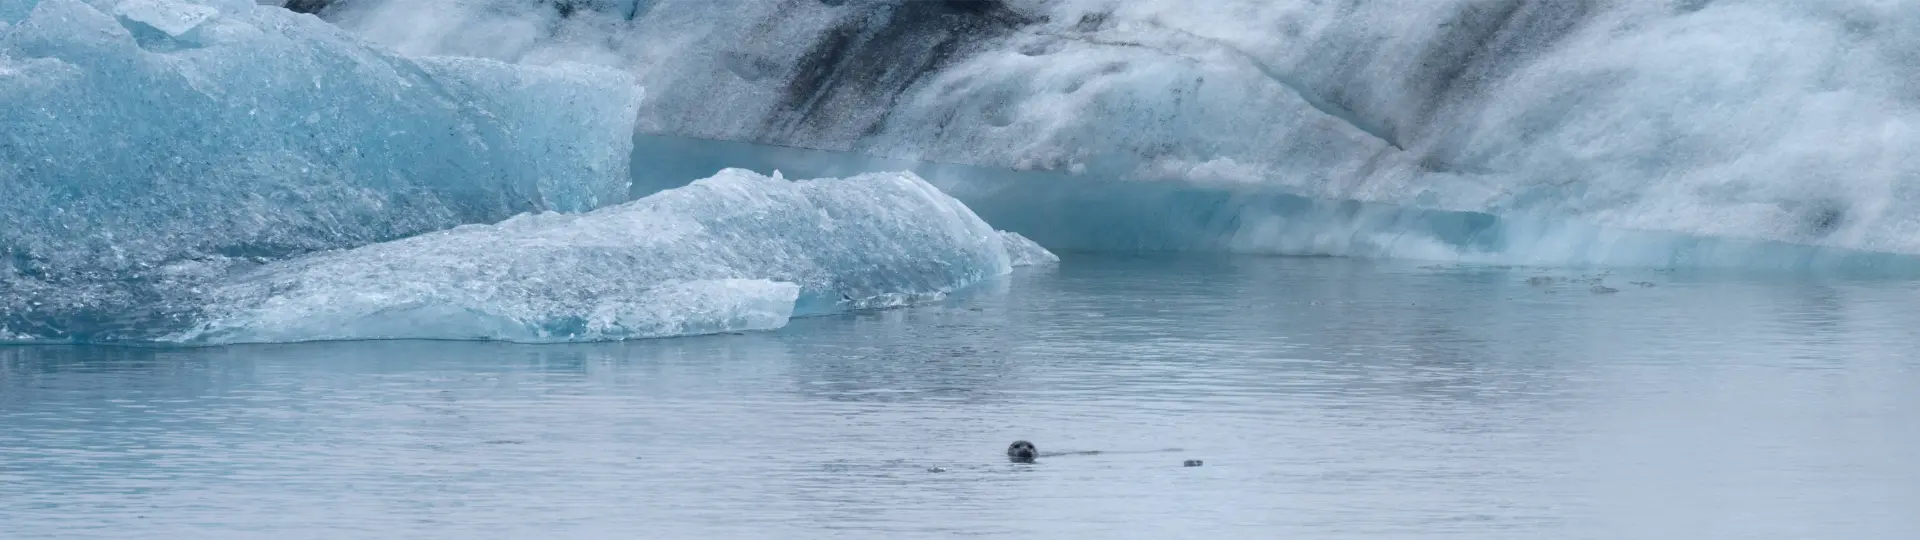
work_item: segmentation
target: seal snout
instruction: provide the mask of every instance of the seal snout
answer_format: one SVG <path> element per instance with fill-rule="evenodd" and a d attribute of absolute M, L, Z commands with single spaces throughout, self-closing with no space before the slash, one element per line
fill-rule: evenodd
<path fill-rule="evenodd" d="M 1030 442 L 1024 440 L 1020 440 L 1012 443 L 1007 450 L 1007 454 L 1010 460 L 1017 462 L 1032 462 L 1038 455 L 1037 448 Z"/>

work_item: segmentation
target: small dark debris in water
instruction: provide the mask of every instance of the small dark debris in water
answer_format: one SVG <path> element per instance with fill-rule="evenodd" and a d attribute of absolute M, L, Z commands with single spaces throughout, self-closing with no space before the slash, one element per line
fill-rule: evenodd
<path fill-rule="evenodd" d="M 1527 279 L 1526 284 L 1533 286 L 1544 286 L 1553 284 L 1555 282 L 1555 278 L 1548 276 L 1535 276 Z"/>
<path fill-rule="evenodd" d="M 1189 460 L 1185 460 L 1183 464 L 1186 467 L 1198 467 L 1204 465 L 1202 460 L 1191 459 Z"/>
<path fill-rule="evenodd" d="M 968 308 L 969 311 L 978 312 L 984 311 L 983 308 L 975 307 L 971 307 L 973 308 Z"/>
<path fill-rule="evenodd" d="M 736 336 L 743 336 L 748 334 L 745 332 L 728 332 L 727 335 Z"/>
<path fill-rule="evenodd" d="M 940 473 L 947 472 L 947 469 L 939 467 L 931 467 L 927 469 L 927 472 L 934 473 Z"/>
<path fill-rule="evenodd" d="M 1645 288 L 1650 288 L 1656 286 L 1656 284 L 1652 282 L 1640 281 L 1630 282 L 1631 284 Z"/>
<path fill-rule="evenodd" d="M 516 440 L 490 440 L 483 443 L 484 444 L 490 444 L 494 445 L 505 444 L 524 444 L 524 441 Z"/>
<path fill-rule="evenodd" d="M 1591 287 L 1590 289 L 1593 294 L 1610 294 L 1619 292 L 1618 289 L 1596 284 Z"/>

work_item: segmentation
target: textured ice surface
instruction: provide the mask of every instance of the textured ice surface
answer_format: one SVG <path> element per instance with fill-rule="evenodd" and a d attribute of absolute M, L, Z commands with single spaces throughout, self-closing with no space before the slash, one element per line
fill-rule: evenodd
<path fill-rule="evenodd" d="M 212 290 L 204 322 L 170 340 L 203 343 L 395 338 L 490 339 L 533 342 L 607 340 L 774 328 L 784 325 L 788 317 L 929 300 L 1010 270 L 1009 242 L 963 205 L 912 174 L 894 173 L 795 182 L 732 168 L 691 185 L 585 214 L 526 214 L 492 225 L 470 225 L 400 240 L 269 264 Z M 1015 250 L 1022 259 L 1053 258 L 1042 248 L 1027 242 Z"/>
<path fill-rule="evenodd" d="M 181 38 L 204 22 L 218 15 L 220 10 L 207 6 L 172 0 L 124 0 L 116 6 L 114 13 L 119 17 L 151 29 L 157 30 L 172 38 Z M 136 28 L 129 26 L 128 31 L 138 31 Z"/>
<path fill-rule="evenodd" d="M 1003 237 L 1010 260 L 1011 265 L 1017 267 L 1045 265 L 1059 262 L 1059 257 L 1033 241 L 1017 233 L 1002 231 Z"/>
<path fill-rule="evenodd" d="M 85 339 L 131 336 L 177 323 L 199 285 L 251 264 L 318 250 L 355 246 L 533 211 L 582 211 L 624 200 L 639 90 L 625 73 L 584 66 L 525 67 L 467 59 L 411 59 L 391 54 L 318 19 L 247 1 L 91 0 L 0 1 L 0 78 L 0 266 L 0 327 L 37 337 Z"/>
<path fill-rule="evenodd" d="M 1395 0 L 1368 2 L 1293 2 L 1262 0 L 1007 0 L 998 2 L 655 0 L 630 21 L 597 7 L 563 17 L 553 1 L 358 0 L 336 20 L 373 38 L 419 51 L 456 51 L 536 64 L 569 58 L 624 67 L 653 91 L 638 124 L 644 132 L 842 150 L 988 166 L 1075 173 L 1098 179 L 1184 180 L 1426 210 L 1484 213 L 1529 223 L 1920 254 L 1920 135 L 1920 102 L 1913 97 L 1911 74 L 1920 68 L 1920 3 L 1871 0 L 1811 0 L 1586 2 L 1538 0 Z M 524 22 L 512 40 L 479 40 L 508 21 Z M 418 25 L 406 17 L 483 22 Z"/>

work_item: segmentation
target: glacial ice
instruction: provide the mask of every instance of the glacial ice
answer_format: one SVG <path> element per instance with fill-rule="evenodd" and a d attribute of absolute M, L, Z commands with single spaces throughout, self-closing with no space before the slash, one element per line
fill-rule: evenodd
<path fill-rule="evenodd" d="M 204 321 L 166 340 L 193 343 L 215 343 L 397 338 L 486 339 L 528 342 L 596 341 L 777 328 L 794 316 L 926 301 L 1009 271 L 1011 257 L 1026 261 L 1058 260 L 1035 243 L 993 230 L 965 206 L 910 173 L 870 174 L 851 178 L 792 181 L 731 168 L 690 185 L 588 213 L 529 213 L 492 225 L 469 225 L 399 240 L 269 264 L 215 286 L 208 295 Z"/>
<path fill-rule="evenodd" d="M 356 246 L 534 211 L 583 211 L 626 200 L 633 121 L 642 95 L 628 74 L 584 65 L 516 66 L 487 60 L 400 57 L 325 22 L 247 0 L 10 0 L 0 3 L 0 222 L 0 328 L 41 339 L 135 339 L 179 323 L 194 309 L 194 290 L 248 266 L 310 252 Z"/>
<path fill-rule="evenodd" d="M 1059 262 L 1059 257 L 1032 240 L 1018 233 L 1002 231 L 1003 238 L 1010 260 L 1011 265 L 1015 267 L 1036 266 L 1051 264 Z"/>
<path fill-rule="evenodd" d="M 180 39 L 204 22 L 218 15 L 220 10 L 207 6 L 166 0 L 124 0 L 115 7 L 114 13 L 121 18 L 164 33 L 168 37 Z M 136 31 L 132 25 L 126 25 L 129 31 Z"/>
<path fill-rule="evenodd" d="M 474 58 L 397 56 L 312 17 L 240 0 L 37 0 L 0 6 L 0 175 L 0 320 L 0 341 L 223 343 L 395 338 L 489 339 L 533 342 L 623 339 L 776 328 L 792 317 L 927 301 L 1021 265 L 1058 260 L 1032 241 L 992 229 L 968 208 L 910 173 L 795 182 L 736 170 L 626 203 L 639 89 L 623 72 L 564 62 L 532 67 Z"/>
<path fill-rule="evenodd" d="M 1531 0 L 1393 0 L 1370 2 L 1277 2 L 1266 0 L 1078 0 L 770 2 L 713 0 L 656 0 L 631 20 L 597 8 L 562 16 L 551 1 L 354 0 L 333 19 L 374 39 L 419 52 L 457 52 L 537 65 L 567 59 L 624 68 L 652 91 L 637 124 L 643 133 L 793 146 L 1113 180 L 1141 180 L 1401 208 L 1410 213 L 1463 213 L 1553 229 L 1513 233 L 1545 240 L 1573 230 L 1623 231 L 1619 237 L 1721 239 L 1800 250 L 1920 254 L 1920 140 L 1920 103 L 1914 100 L 1910 76 L 1920 65 L 1920 3 L 1861 0 L 1566 2 Z M 1511 257 L 1546 258 L 1575 252 L 1617 263 L 1609 254 L 1660 251 L 1664 241 L 1597 252 L 1570 245 L 1513 245 Z M 506 26 L 509 21 L 537 21 L 508 41 L 479 42 L 477 28 Z M 483 22 L 418 26 L 407 18 Z M 984 216 L 997 210 L 968 199 Z M 1119 182 L 1087 189 L 1132 189 Z"/>
<path fill-rule="evenodd" d="M 315 0 L 327 21 L 244 0 L 0 0 L 0 339 L 140 340 L 168 336 L 205 342 L 402 335 L 540 340 L 595 339 L 775 327 L 788 317 L 918 301 L 965 282 L 944 251 L 897 254 L 909 272 L 880 278 L 844 268 L 807 272 L 772 263 L 680 275 L 663 266 L 618 289 L 594 280 L 627 270 L 584 266 L 576 279 L 510 266 L 517 274 L 560 280 L 548 302 L 523 293 L 436 283 L 336 305 L 262 285 L 350 280 L 355 254 L 392 256 L 397 274 L 424 275 L 486 234 L 535 237 L 538 224 L 578 219 L 590 230 L 634 193 L 652 193 L 771 152 L 759 146 L 714 163 L 631 147 L 634 132 L 719 146 L 731 141 L 829 150 L 881 161 L 834 172 L 911 169 L 988 222 L 1019 235 L 986 234 L 1007 264 L 1048 263 L 1025 239 L 1059 249 L 1198 250 L 1425 258 L 1516 264 L 1611 264 L 1788 268 L 1920 268 L 1919 106 L 1909 84 L 1920 60 L 1920 3 L 1867 0 L 1608 2 L 1465 0 L 1346 2 L 1046 0 L 765 2 L 750 0 Z M 563 291 L 606 291 L 606 307 Z M 692 196 L 672 189 L 641 207 Z M 444 326 L 407 326 L 429 313 Z"/>

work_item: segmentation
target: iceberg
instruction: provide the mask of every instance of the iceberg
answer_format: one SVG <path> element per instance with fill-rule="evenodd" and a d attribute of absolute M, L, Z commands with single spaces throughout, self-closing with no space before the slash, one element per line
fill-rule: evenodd
<path fill-rule="evenodd" d="M 503 340 L 521 342 L 601 341 L 779 328 L 791 317 L 922 302 L 1009 272 L 1013 261 L 1058 260 L 1034 242 L 994 230 L 965 206 L 911 173 L 870 174 L 847 178 L 792 181 L 731 168 L 690 185 L 592 212 L 525 214 L 491 225 L 468 225 L 404 239 L 268 264 L 212 287 L 201 310 L 202 321 L 163 340 L 193 344 L 401 338 Z"/>
<path fill-rule="evenodd" d="M 1014 265 L 1056 260 L 1036 243 L 993 229 L 964 205 L 912 174 L 888 173 L 798 182 L 736 170 L 629 202 L 635 121 L 643 95 L 630 74 L 568 61 L 521 66 L 488 59 L 397 54 L 308 15 L 242 0 L 33 0 L 0 4 L 0 181 L 8 196 L 0 199 L 0 341 L 220 343 L 402 338 L 477 339 L 535 342 L 613 340 L 780 328 L 789 318 L 924 302 L 1007 272 Z"/>
<path fill-rule="evenodd" d="M 624 201 L 627 196 L 633 129 L 642 91 L 621 71 L 577 64 L 518 66 L 489 60 L 403 57 L 320 20 L 246 0 L 8 0 L 0 6 L 0 165 L 0 329 L 37 339 L 78 340 L 144 339 L 191 318 L 199 290 L 231 273 L 300 254 L 366 245 L 472 223 L 491 223 L 524 212 L 578 212 Z"/>
<path fill-rule="evenodd" d="M 1920 44 L 1920 3 L 1865 0 L 1801 1 L 1556 2 L 1525 0 L 1396 0 L 1365 2 L 1278 2 L 1266 0 L 1044 0 L 783 2 L 654 0 L 635 10 L 614 2 L 490 0 L 354 0 L 329 11 L 328 19 L 384 43 L 419 53 L 457 52 L 534 65 L 572 59 L 625 69 L 653 92 L 636 125 L 644 134 L 798 147 L 1098 179 L 1086 190 L 1125 189 L 1140 181 L 1289 195 L 1324 201 L 1490 216 L 1513 223 L 1857 252 L 1920 255 L 1920 156 L 1920 108 L 1909 87 Z M 483 42 L 473 37 L 509 27 L 525 29 L 506 40 Z M 1521 257 L 1589 250 L 1545 246 Z M 968 200 L 983 216 L 997 210 Z"/>

